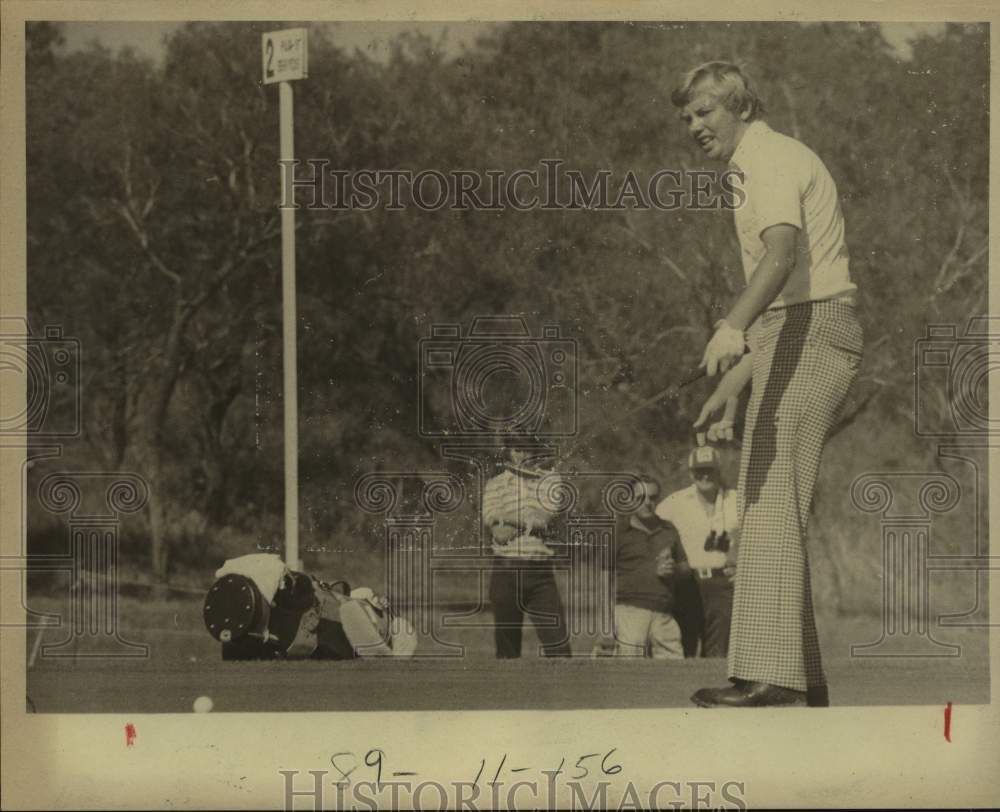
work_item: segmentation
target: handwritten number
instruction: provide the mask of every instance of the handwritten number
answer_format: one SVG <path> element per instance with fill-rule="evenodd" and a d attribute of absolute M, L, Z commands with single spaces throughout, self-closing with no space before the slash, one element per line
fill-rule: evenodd
<path fill-rule="evenodd" d="M 271 39 L 267 39 L 265 44 L 266 64 L 265 74 L 268 79 L 274 76 L 274 71 L 272 66 L 274 51 L 273 41 Z"/>
<path fill-rule="evenodd" d="M 493 780 L 492 785 L 496 785 L 499 776 L 503 768 L 507 758 L 507 754 L 505 753 L 498 767 Z"/>
<path fill-rule="evenodd" d="M 364 765 L 375 769 L 376 786 L 381 786 L 385 752 L 379 748 L 371 748 L 364 756 Z M 330 758 L 330 762 L 343 778 L 336 783 L 351 784 L 350 776 L 359 767 L 357 763 L 348 768 L 342 767 L 337 763 L 340 757 L 349 756 L 356 761 L 355 753 L 344 751 L 333 754 Z M 609 762 L 617 748 L 613 748 L 604 754 L 600 763 L 601 770 L 606 775 L 616 775 L 622 772 L 622 764 Z M 572 776 L 572 780 L 581 780 L 587 777 L 590 771 L 584 762 L 588 759 L 602 755 L 601 753 L 591 753 L 580 756 L 574 766 L 579 773 Z M 507 756 L 505 752 L 501 758 L 491 784 L 496 785 L 506 763 Z M 477 785 L 484 772 L 487 758 L 482 758 L 473 784 Z M 552 776 L 562 774 L 566 759 L 562 757 L 559 765 Z M 396 775 L 413 775 L 416 773 L 396 773 Z M 530 768 L 517 768 L 514 772 L 523 771 Z"/>
<path fill-rule="evenodd" d="M 613 748 L 603 757 L 601 764 L 601 768 L 606 775 L 616 775 L 622 771 L 622 766 L 619 764 L 614 764 L 608 765 L 607 762 L 611 755 L 615 752 L 617 748 Z"/>
<path fill-rule="evenodd" d="M 350 756 L 354 759 L 354 754 L 350 752 L 341 752 L 333 754 L 330 758 L 330 764 L 341 774 L 343 783 L 349 784 L 351 783 L 350 774 L 357 768 L 357 764 L 345 772 L 337 763 L 337 758 L 341 756 Z M 336 783 L 341 783 L 341 780 Z"/>
<path fill-rule="evenodd" d="M 582 762 L 587 759 L 600 755 L 600 753 L 594 753 L 581 756 L 576 763 L 576 769 L 582 769 L 583 773 L 580 775 L 574 775 L 573 780 L 581 780 L 589 774 L 589 771 L 587 767 L 583 766 Z"/>
<path fill-rule="evenodd" d="M 367 752 L 364 760 L 367 767 L 377 767 L 376 776 L 376 785 L 381 786 L 382 766 L 384 753 L 381 749 L 373 748 Z"/>

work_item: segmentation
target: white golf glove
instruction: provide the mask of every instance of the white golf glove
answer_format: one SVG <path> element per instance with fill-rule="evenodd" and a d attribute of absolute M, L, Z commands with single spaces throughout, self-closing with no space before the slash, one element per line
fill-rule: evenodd
<path fill-rule="evenodd" d="M 725 372 L 743 356 L 745 347 L 745 337 L 743 331 L 732 327 L 723 319 L 716 323 L 716 330 L 705 350 L 701 364 L 706 367 L 707 376 L 713 376 L 718 372 Z"/>

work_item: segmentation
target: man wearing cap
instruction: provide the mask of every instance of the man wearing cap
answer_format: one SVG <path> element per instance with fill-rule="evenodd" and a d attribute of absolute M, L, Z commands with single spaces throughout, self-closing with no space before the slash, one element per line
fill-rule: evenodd
<path fill-rule="evenodd" d="M 827 706 L 829 701 L 813 607 L 808 558 L 808 527 L 823 448 L 860 368 L 864 339 L 855 307 L 856 286 L 851 277 L 843 216 L 835 181 L 821 159 L 802 142 L 773 130 L 763 118 L 764 105 L 746 72 L 736 64 L 714 60 L 688 72 L 671 96 L 690 135 L 706 158 L 726 164 L 742 178 L 742 205 L 733 210 L 746 285 L 717 327 L 701 358 L 708 375 L 725 374 L 694 423 L 701 428 L 750 383 L 738 492 L 741 538 L 732 620 L 728 687 L 698 689 L 691 700 L 702 707 Z M 750 354 L 744 355 L 748 331 L 753 325 Z"/>
<path fill-rule="evenodd" d="M 496 652 L 497 658 L 518 658 L 521 654 L 524 614 L 530 616 L 542 645 L 541 651 L 544 656 L 571 656 L 564 609 L 555 579 L 552 560 L 560 534 L 560 523 L 552 505 L 546 502 L 539 490 L 542 480 L 554 472 L 538 467 L 538 452 L 518 447 L 509 447 L 503 471 L 488 481 L 484 489 L 482 515 L 494 556 L 489 593 L 493 609 Z"/>
<path fill-rule="evenodd" d="M 655 514 L 678 529 L 693 581 L 679 584 L 677 613 L 685 632 L 685 653 L 693 655 L 699 643 L 702 657 L 723 657 L 728 654 L 730 622 L 732 609 L 735 551 L 739 528 L 736 491 L 722 487 L 718 453 L 710 445 L 693 449 L 687 461 L 693 484 L 670 495 L 657 506 Z"/>

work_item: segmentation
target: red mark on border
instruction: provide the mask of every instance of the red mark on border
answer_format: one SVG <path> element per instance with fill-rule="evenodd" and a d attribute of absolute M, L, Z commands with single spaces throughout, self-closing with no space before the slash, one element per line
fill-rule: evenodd
<path fill-rule="evenodd" d="M 126 747 L 132 747 L 134 744 L 136 736 L 136 730 L 133 724 L 127 723 L 125 726 Z"/>
<path fill-rule="evenodd" d="M 951 743 L 951 731 L 952 709 L 952 703 L 948 702 L 944 710 L 944 737 L 947 742 Z"/>

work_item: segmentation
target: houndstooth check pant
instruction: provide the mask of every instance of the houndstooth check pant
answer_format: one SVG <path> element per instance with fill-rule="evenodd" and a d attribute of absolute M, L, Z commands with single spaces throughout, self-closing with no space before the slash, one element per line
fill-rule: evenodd
<path fill-rule="evenodd" d="M 742 521 L 729 651 L 730 678 L 763 682 L 800 691 L 825 685 L 813 609 L 806 544 L 808 523 L 823 446 L 860 366 L 863 335 L 852 304 L 841 300 L 802 303 L 768 311 L 761 317 L 753 361 L 752 391 L 747 411 L 737 502 Z"/>

